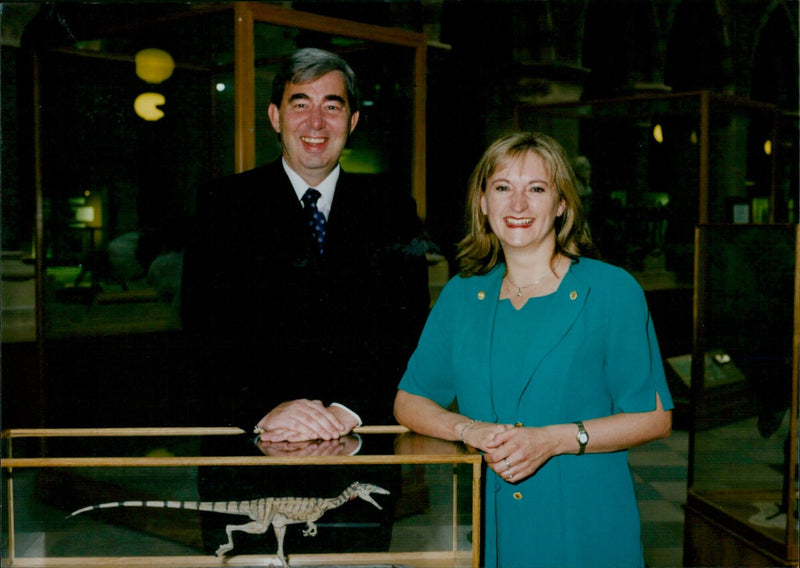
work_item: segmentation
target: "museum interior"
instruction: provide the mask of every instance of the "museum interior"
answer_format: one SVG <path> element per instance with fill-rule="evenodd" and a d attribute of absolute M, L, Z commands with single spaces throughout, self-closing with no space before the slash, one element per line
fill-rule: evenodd
<path fill-rule="evenodd" d="M 0 65 L 2 210 L 2 290 L 3 566 L 143 565 L 176 566 L 280 566 L 271 532 L 262 552 L 219 560 L 203 551 L 203 514 L 193 511 L 119 509 L 64 517 L 79 508 L 108 500 L 196 500 L 198 472 L 211 465 L 237 473 L 254 465 L 294 468 L 378 467 L 396 471 L 400 488 L 391 498 L 391 531 L 385 542 L 366 552 L 319 550 L 303 553 L 290 535 L 284 548 L 291 565 L 480 566 L 480 455 L 462 445 L 414 436 L 400 428 L 364 425 L 355 455 L 296 461 L 258 455 L 245 432 L 206 425 L 179 316 L 182 255 L 202 182 L 274 161 L 281 150 L 266 113 L 273 78 L 282 57 L 301 47 L 320 47 L 345 56 L 359 76 L 363 102 L 360 122 L 341 158 L 345 172 L 390 174 L 409 189 L 431 242 L 427 254 L 431 306 L 456 269 L 456 245 L 463 236 L 467 179 L 487 145 L 503 133 L 519 130 L 543 131 L 560 141 L 572 161 L 592 235 L 604 260 L 630 271 L 645 291 L 675 405 L 671 437 L 629 450 L 640 510 L 645 561 L 649 568 L 677 566 L 798 566 L 798 380 L 800 328 L 800 122 L 797 0 L 294 0 L 269 2 L 1 3 Z M 207 437 L 231 437 L 230 455 L 207 458 L 201 450 Z M 369 529 L 373 505 L 364 497 L 353 506 Z M 319 534 L 349 525 L 319 521 Z"/>

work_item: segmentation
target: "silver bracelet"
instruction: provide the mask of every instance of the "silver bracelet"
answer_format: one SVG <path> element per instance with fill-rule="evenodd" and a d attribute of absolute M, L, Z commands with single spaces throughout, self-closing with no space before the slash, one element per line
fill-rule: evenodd
<path fill-rule="evenodd" d="M 460 432 L 459 437 L 461 442 L 464 442 L 464 434 L 467 428 L 477 422 L 479 422 L 475 420 L 469 420 L 462 428 Z"/>

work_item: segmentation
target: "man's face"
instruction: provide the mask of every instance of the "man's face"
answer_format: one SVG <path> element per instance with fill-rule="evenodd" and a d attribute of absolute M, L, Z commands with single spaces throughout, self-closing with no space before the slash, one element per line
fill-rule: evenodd
<path fill-rule="evenodd" d="M 348 101 L 344 77 L 340 71 L 332 71 L 314 80 L 303 84 L 287 83 L 279 109 L 275 104 L 269 104 L 268 113 L 272 126 L 281 136 L 283 156 L 290 167 L 312 186 L 318 185 L 335 168 L 349 135 L 358 123 L 359 112 L 352 113 Z"/>

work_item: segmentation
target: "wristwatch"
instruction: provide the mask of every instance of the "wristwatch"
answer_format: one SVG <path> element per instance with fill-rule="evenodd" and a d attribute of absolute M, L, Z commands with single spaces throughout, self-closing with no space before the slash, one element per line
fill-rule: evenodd
<path fill-rule="evenodd" d="M 589 441 L 589 436 L 584 426 L 582 421 L 578 421 L 574 423 L 578 426 L 578 432 L 576 438 L 580 446 L 579 450 L 577 455 L 583 455 L 586 447 Z"/>

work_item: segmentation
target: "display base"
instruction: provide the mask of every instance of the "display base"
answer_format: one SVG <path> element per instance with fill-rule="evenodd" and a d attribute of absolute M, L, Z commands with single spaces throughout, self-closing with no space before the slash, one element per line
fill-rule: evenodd
<path fill-rule="evenodd" d="M 759 504 L 780 501 L 780 492 L 717 492 L 712 495 L 699 496 L 690 491 L 685 509 L 684 534 L 684 566 L 689 567 L 747 566 L 754 567 L 798 566 L 797 550 L 788 550 L 785 542 L 785 528 L 759 526 Z"/>

